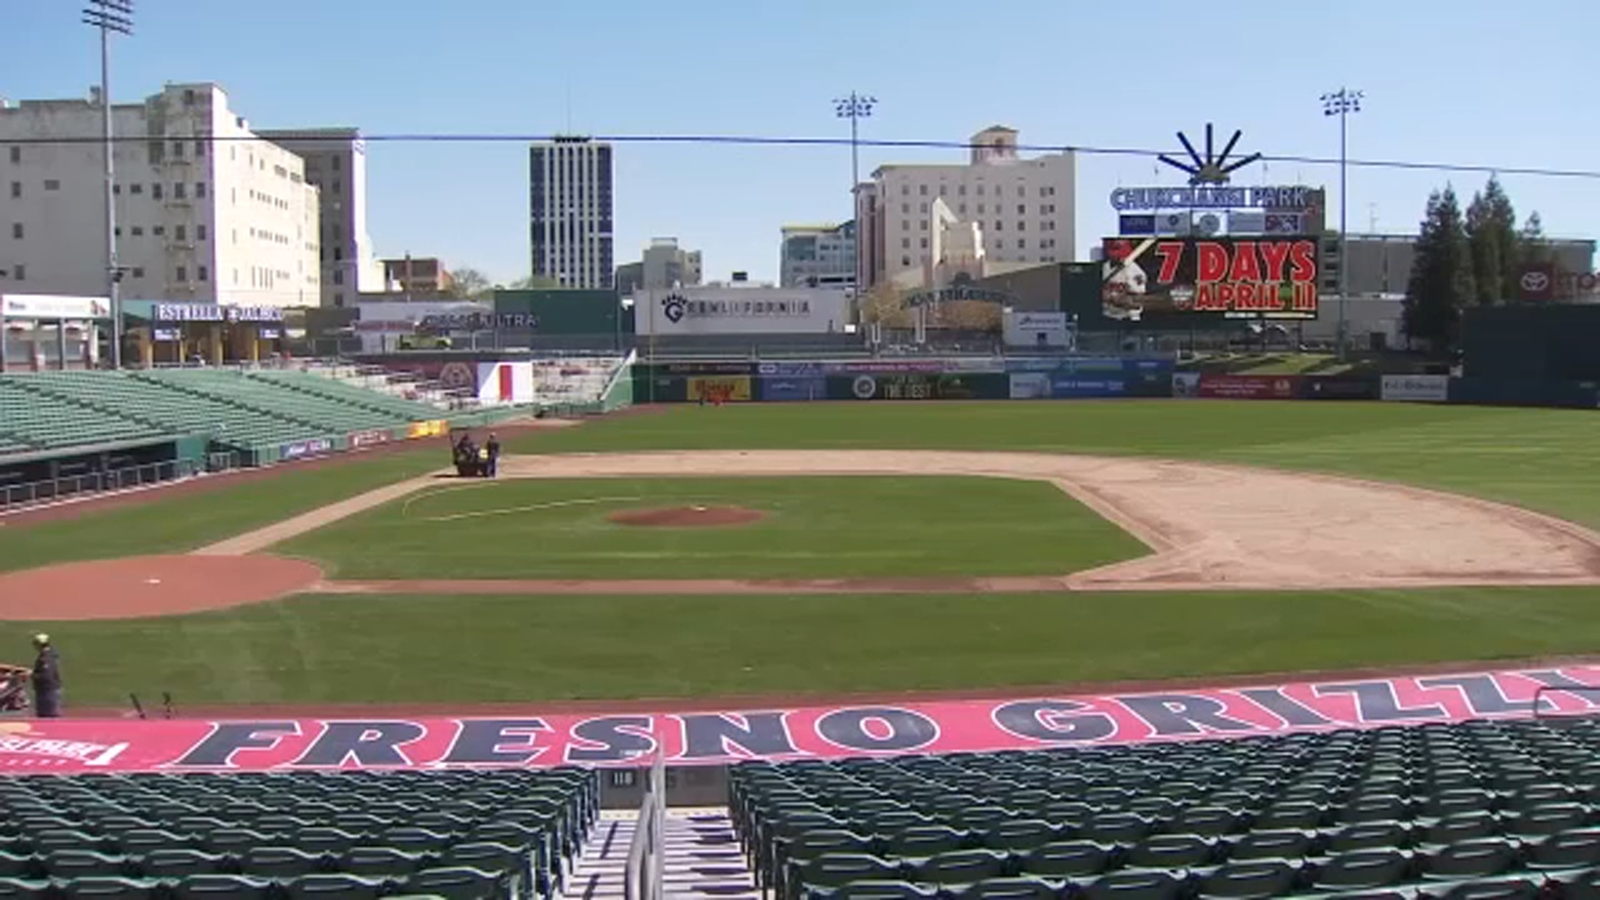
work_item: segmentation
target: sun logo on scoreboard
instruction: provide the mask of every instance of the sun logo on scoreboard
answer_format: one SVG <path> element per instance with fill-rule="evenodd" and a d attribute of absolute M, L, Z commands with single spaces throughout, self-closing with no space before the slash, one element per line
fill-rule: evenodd
<path fill-rule="evenodd" d="M 1214 135 L 1212 122 L 1205 125 L 1205 155 L 1201 155 L 1182 131 L 1177 132 L 1177 136 L 1187 152 L 1190 161 L 1183 161 L 1164 154 L 1157 156 L 1159 162 L 1189 174 L 1189 185 L 1222 185 L 1230 182 L 1232 173 L 1262 158 L 1261 153 L 1253 153 L 1230 163 L 1229 158 L 1242 135 L 1242 130 L 1236 129 L 1219 155 L 1214 152 Z"/>

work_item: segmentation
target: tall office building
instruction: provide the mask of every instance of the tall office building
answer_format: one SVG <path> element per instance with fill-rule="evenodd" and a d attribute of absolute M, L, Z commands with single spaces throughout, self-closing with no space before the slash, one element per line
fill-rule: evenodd
<path fill-rule="evenodd" d="M 318 189 L 307 182 L 301 157 L 261 137 L 228 104 L 227 94 L 214 83 L 170 84 L 141 103 L 113 104 L 116 219 L 123 297 L 255 306 L 316 306 L 321 302 Z M 96 89 L 89 98 L 0 104 L 0 292 L 101 296 L 106 293 L 105 224 L 101 102 Z"/>
<path fill-rule="evenodd" d="M 783 287 L 852 287 L 857 280 L 857 237 L 855 221 L 840 224 L 832 223 L 811 225 L 791 224 L 781 226 L 780 271 L 779 285 Z"/>
<path fill-rule="evenodd" d="M 317 128 L 262 131 L 258 134 L 303 158 L 305 180 L 320 189 L 320 228 L 321 306 L 341 307 L 353 301 L 359 292 L 382 290 L 383 276 L 367 226 L 367 181 L 365 144 L 357 128 Z"/>
<path fill-rule="evenodd" d="M 856 196 L 862 290 L 887 280 L 906 285 L 931 285 L 950 261 L 936 253 L 937 229 L 948 227 L 951 214 L 957 223 L 977 227 L 981 242 L 977 252 L 979 266 L 996 269 L 1072 260 L 1074 256 L 1075 156 L 1070 151 L 1027 158 L 1019 154 L 1018 131 L 996 125 L 972 135 L 969 159 L 965 164 L 892 164 L 878 167 L 871 182 L 858 186 Z M 936 216 L 935 202 L 942 200 L 949 213 Z"/>
<path fill-rule="evenodd" d="M 557 137 L 554 141 L 535 143 L 530 149 L 530 242 L 532 275 L 550 278 L 569 288 L 604 289 L 613 287 L 614 266 L 613 243 L 613 174 L 611 145 L 584 137 Z"/>

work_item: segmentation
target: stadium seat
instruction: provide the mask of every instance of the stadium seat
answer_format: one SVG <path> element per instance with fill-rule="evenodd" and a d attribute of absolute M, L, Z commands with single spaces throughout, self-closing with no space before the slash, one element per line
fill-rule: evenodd
<path fill-rule="evenodd" d="M 450 867 L 426 870 L 414 874 L 403 882 L 404 888 L 408 892 L 434 895 L 453 900 L 514 900 L 509 877 L 502 874 L 484 871 L 468 867 Z"/>

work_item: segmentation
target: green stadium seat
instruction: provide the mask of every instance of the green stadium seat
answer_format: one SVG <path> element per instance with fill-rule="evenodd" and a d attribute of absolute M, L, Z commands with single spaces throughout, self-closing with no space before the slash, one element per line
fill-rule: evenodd
<path fill-rule="evenodd" d="M 1074 879 L 1102 874 L 1110 864 L 1111 855 L 1107 847 L 1087 841 L 1068 841 L 1045 845 L 1019 857 L 1019 867 L 1022 874 L 1050 878 L 1069 878 Z"/>
<path fill-rule="evenodd" d="M 1227 852 L 1228 859 L 1235 861 L 1270 859 L 1280 859 L 1293 860 L 1302 859 L 1311 854 L 1313 845 L 1313 833 L 1301 831 L 1254 831 L 1240 837 L 1229 846 Z"/>
<path fill-rule="evenodd" d="M 1200 879 L 1198 895 L 1205 898 L 1227 898 L 1231 900 L 1260 900 L 1288 895 L 1294 890 L 1301 876 L 1300 869 L 1285 860 L 1257 860 L 1233 862 L 1215 869 Z"/>
<path fill-rule="evenodd" d="M 292 845 L 309 852 L 337 855 L 343 854 L 363 841 L 362 834 L 332 827 L 320 826 L 302 829 L 295 834 Z"/>
<path fill-rule="evenodd" d="M 1062 895 L 1064 884 L 1024 876 L 1013 876 L 986 879 L 964 887 L 957 891 L 945 890 L 940 893 L 952 896 L 958 900 L 1054 900 Z"/>
<path fill-rule="evenodd" d="M 178 900 L 269 900 L 269 891 L 276 886 L 270 880 L 241 875 L 214 874 L 185 877 L 177 883 L 176 890 Z"/>
<path fill-rule="evenodd" d="M 1424 825 L 1421 831 L 1420 842 L 1433 845 L 1446 845 L 1469 839 L 1485 837 L 1497 834 L 1500 829 L 1499 819 L 1493 812 L 1481 811 L 1476 813 L 1461 813 Z"/>
<path fill-rule="evenodd" d="M 831 888 L 807 886 L 803 895 L 808 900 L 884 900 L 932 900 L 939 896 L 937 889 L 896 879 L 872 879 L 853 882 Z"/>
<path fill-rule="evenodd" d="M 1413 844 L 1413 831 L 1408 824 L 1396 821 L 1369 821 L 1346 826 L 1335 831 L 1328 837 L 1327 846 L 1332 853 L 1341 853 L 1354 850 L 1377 848 L 1407 848 Z"/>
<path fill-rule="evenodd" d="M 1428 879 L 1475 879 L 1503 874 L 1519 864 L 1518 847 L 1503 839 L 1489 837 L 1470 839 L 1419 854 L 1417 862 L 1420 873 Z"/>
<path fill-rule="evenodd" d="M 1335 856 L 1315 868 L 1314 885 L 1319 889 L 1345 891 L 1356 889 L 1370 889 L 1387 888 L 1398 884 L 1409 875 L 1411 860 L 1407 855 L 1393 849 L 1371 849 L 1353 851 Z"/>
<path fill-rule="evenodd" d="M 911 865 L 912 877 L 917 882 L 944 886 L 953 885 L 967 885 L 1007 874 L 1009 855 L 982 849 L 967 849 L 941 853 Z"/>
<path fill-rule="evenodd" d="M 1141 871 L 1126 870 L 1103 875 L 1087 886 L 1081 895 L 1086 900 L 1178 900 L 1182 895 L 1185 887 L 1183 882 L 1168 872 L 1159 870 Z"/>
<path fill-rule="evenodd" d="M 1221 846 L 1218 840 L 1191 834 L 1167 834 L 1150 837 L 1129 849 L 1126 856 L 1128 865 L 1138 868 L 1180 869 L 1207 865 L 1215 861 Z"/>
<path fill-rule="evenodd" d="M 1062 837 L 1061 830 L 1051 823 L 1042 819 L 1015 819 L 989 828 L 979 836 L 982 845 L 991 849 L 1017 853 L 1024 853 L 1053 842 Z"/>
<path fill-rule="evenodd" d="M 1498 879 L 1469 881 L 1453 884 L 1445 891 L 1436 893 L 1432 890 L 1426 890 L 1418 896 L 1436 897 L 1440 900 L 1532 900 L 1543 895 L 1541 884 L 1528 879 L 1511 877 Z"/>
<path fill-rule="evenodd" d="M 288 879 L 319 872 L 325 872 L 333 868 L 336 858 L 308 852 L 292 846 L 256 846 L 248 849 L 241 855 L 244 874 L 277 879 Z"/>
<path fill-rule="evenodd" d="M 290 900 L 305 898 L 348 898 L 352 900 L 375 900 L 392 891 L 391 882 L 381 878 L 366 877 L 345 873 L 316 873 L 281 882 L 287 886 Z"/>
<path fill-rule="evenodd" d="M 113 877 L 128 876 L 133 868 L 128 857 L 107 854 L 92 850 L 74 850 L 53 850 L 45 856 L 44 865 L 52 878 Z"/>
<path fill-rule="evenodd" d="M 959 850 L 969 846 L 972 840 L 971 833 L 943 825 L 923 824 L 910 826 L 884 838 L 880 842 L 884 853 L 889 856 L 905 859 L 927 858 L 939 854 Z"/>
<path fill-rule="evenodd" d="M 396 878 L 411 874 L 421 868 L 425 862 L 433 858 L 428 854 L 409 851 L 396 847 L 381 846 L 353 847 L 337 859 L 338 870 L 357 875 Z M 468 847 L 477 845 L 460 845 Z"/>
<path fill-rule="evenodd" d="M 412 875 L 403 882 L 403 889 L 409 892 L 430 894 L 453 900 L 485 900 L 496 899 L 513 900 L 511 880 L 506 874 L 479 870 L 475 868 L 457 866 L 425 870 Z"/>
<path fill-rule="evenodd" d="M 235 858 L 221 854 L 211 853 L 191 848 L 170 848 L 153 850 L 137 858 L 136 866 L 141 875 L 152 878 L 174 880 L 196 875 L 227 874 L 226 867 L 237 863 Z"/>
<path fill-rule="evenodd" d="M 1600 866 L 1600 828 L 1582 828 L 1551 835 L 1528 847 L 1527 865 L 1532 868 L 1553 870 Z"/>

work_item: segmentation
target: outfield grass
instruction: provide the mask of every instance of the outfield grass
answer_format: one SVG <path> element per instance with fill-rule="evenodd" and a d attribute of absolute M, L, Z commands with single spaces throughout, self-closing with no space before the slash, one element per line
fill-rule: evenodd
<path fill-rule="evenodd" d="M 611 418 L 511 443 L 514 453 L 678 449 L 938 448 L 1152 456 L 1219 461 L 1371 477 L 1449 490 L 1522 505 L 1600 529 L 1600 417 L 1592 411 L 1354 402 L 1176 400 L 773 404 L 667 407 L 665 411 Z"/>
<path fill-rule="evenodd" d="M 1048 483 L 977 477 L 804 477 L 800 478 L 514 480 L 447 485 L 371 510 L 279 545 L 274 552 L 318 561 L 331 574 L 346 579 L 490 578 L 884 578 L 1062 574 L 1133 558 L 1148 551 L 1136 540 Z M 698 506 L 751 508 L 765 514 L 759 523 L 729 528 L 665 528 L 616 525 L 607 517 L 620 511 Z"/>
<path fill-rule="evenodd" d="M 1592 652 L 1600 642 L 1593 590 L 1457 589 L 1407 592 L 1091 594 L 958 596 L 642 597 L 306 597 L 228 612 L 144 621 L 63 623 L 48 626 L 63 655 L 71 705 L 123 705 L 130 690 L 149 697 L 171 690 L 178 705 L 239 703 L 424 702 L 513 701 L 1001 687 L 1089 680 L 1206 676 Z"/>

